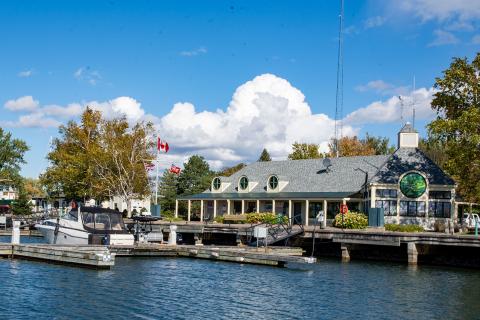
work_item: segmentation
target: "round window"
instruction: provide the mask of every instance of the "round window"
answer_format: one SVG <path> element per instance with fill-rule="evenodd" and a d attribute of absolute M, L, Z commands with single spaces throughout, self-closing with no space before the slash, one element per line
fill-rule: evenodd
<path fill-rule="evenodd" d="M 278 186 L 278 180 L 277 176 L 271 176 L 269 179 L 269 188 L 272 189 L 276 189 Z"/>
<path fill-rule="evenodd" d="M 221 183 L 220 178 L 216 177 L 218 178 L 214 178 L 212 185 L 213 185 L 213 189 L 215 190 L 219 190 L 221 186 Z"/>
<path fill-rule="evenodd" d="M 246 177 L 241 177 L 239 184 L 241 190 L 246 190 L 248 187 L 248 178 Z"/>
<path fill-rule="evenodd" d="M 407 197 L 412 198 L 417 198 L 423 195 L 426 190 L 426 181 L 424 177 L 417 173 L 413 172 L 407 174 L 401 179 L 400 184 L 400 189 L 403 194 Z"/>

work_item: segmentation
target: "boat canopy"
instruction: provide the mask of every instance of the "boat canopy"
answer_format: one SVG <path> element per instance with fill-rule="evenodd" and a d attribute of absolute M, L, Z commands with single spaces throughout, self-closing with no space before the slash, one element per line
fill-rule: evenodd
<path fill-rule="evenodd" d="M 125 227 L 122 215 L 120 212 L 111 209 L 98 207 L 80 207 L 80 210 L 84 227 L 88 232 L 93 233 L 105 234 L 120 233 L 128 233 Z M 75 211 L 79 209 L 71 209 Z"/>

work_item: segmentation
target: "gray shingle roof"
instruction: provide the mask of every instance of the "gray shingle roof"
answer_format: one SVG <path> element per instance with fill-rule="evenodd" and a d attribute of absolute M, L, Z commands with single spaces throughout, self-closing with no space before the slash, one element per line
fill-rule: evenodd
<path fill-rule="evenodd" d="M 402 128 L 400 131 L 400 133 L 417 133 L 417 132 L 409 122 L 407 122 Z"/>
<path fill-rule="evenodd" d="M 405 172 L 413 170 L 419 171 L 425 174 L 429 183 L 429 184 L 444 185 L 456 185 L 453 179 L 443 172 L 443 170 L 439 167 L 418 148 L 398 148 L 391 156 L 385 164 L 371 180 L 372 183 L 399 183 L 399 177 Z"/>
<path fill-rule="evenodd" d="M 368 172 L 369 177 L 372 177 L 387 160 L 389 156 L 380 155 L 376 156 L 363 156 L 331 158 L 331 165 L 327 171 L 323 159 L 294 160 L 261 162 L 256 162 L 249 165 L 229 177 L 231 184 L 223 193 L 236 193 L 239 179 L 243 176 L 247 176 L 250 184 L 255 182 L 259 182 L 250 193 L 265 193 L 267 189 L 268 178 L 272 175 L 277 175 L 281 181 L 288 181 L 288 184 L 280 191 L 283 193 L 290 193 L 294 192 L 309 193 L 334 192 L 349 193 L 353 194 L 360 190 L 365 182 L 365 172 Z"/>

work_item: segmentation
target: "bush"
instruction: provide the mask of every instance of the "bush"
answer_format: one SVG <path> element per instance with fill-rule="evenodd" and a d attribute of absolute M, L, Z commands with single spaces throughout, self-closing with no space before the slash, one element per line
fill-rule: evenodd
<path fill-rule="evenodd" d="M 175 217 L 174 213 L 171 211 L 170 211 L 167 210 L 162 213 L 162 218 L 163 220 L 174 221 L 183 221 L 183 219 L 179 217 Z"/>
<path fill-rule="evenodd" d="M 246 215 L 247 217 L 247 223 L 260 223 L 277 224 L 281 222 L 282 223 L 288 223 L 288 217 L 279 214 L 279 215 L 269 212 L 265 212 L 267 213 L 250 213 Z"/>
<path fill-rule="evenodd" d="M 362 213 L 354 212 L 349 212 L 343 215 L 343 228 L 348 229 L 365 229 L 368 225 L 368 219 L 366 215 Z M 337 214 L 334 219 L 333 226 L 338 228 L 342 228 L 342 214 Z"/>
<path fill-rule="evenodd" d="M 420 232 L 424 231 L 424 228 L 422 226 L 418 225 L 410 224 L 406 225 L 396 224 L 385 224 L 385 230 L 388 231 L 407 232 Z"/>
<path fill-rule="evenodd" d="M 224 217 L 222 216 L 216 216 L 214 219 L 214 221 L 218 223 L 222 223 L 223 225 L 224 221 Z"/>

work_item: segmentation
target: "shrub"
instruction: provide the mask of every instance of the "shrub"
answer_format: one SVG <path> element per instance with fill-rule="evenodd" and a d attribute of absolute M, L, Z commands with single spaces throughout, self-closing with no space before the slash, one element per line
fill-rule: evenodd
<path fill-rule="evenodd" d="M 216 216 L 214 219 L 215 222 L 220 223 L 224 223 L 224 217 L 222 216 Z"/>
<path fill-rule="evenodd" d="M 367 227 L 368 225 L 368 219 L 366 215 L 362 213 L 354 212 L 349 212 L 345 214 L 344 213 L 343 222 L 343 228 L 348 229 L 363 229 Z M 342 214 L 337 214 L 334 219 L 333 226 L 338 228 L 342 228 Z"/>
<path fill-rule="evenodd" d="M 385 230 L 388 231 L 407 232 L 420 232 L 424 231 L 424 228 L 422 226 L 418 225 L 410 224 L 406 225 L 396 224 L 385 224 Z"/>
<path fill-rule="evenodd" d="M 171 211 L 165 210 L 162 214 L 162 219 L 164 220 L 173 221 L 171 222 L 179 221 L 183 221 L 183 219 L 179 217 L 175 217 L 174 213 Z"/>
<path fill-rule="evenodd" d="M 279 215 L 270 212 L 266 212 L 264 213 L 251 213 L 247 214 L 247 223 L 260 223 L 277 224 L 281 222 L 284 223 L 288 223 L 288 217 L 279 214 Z"/>

